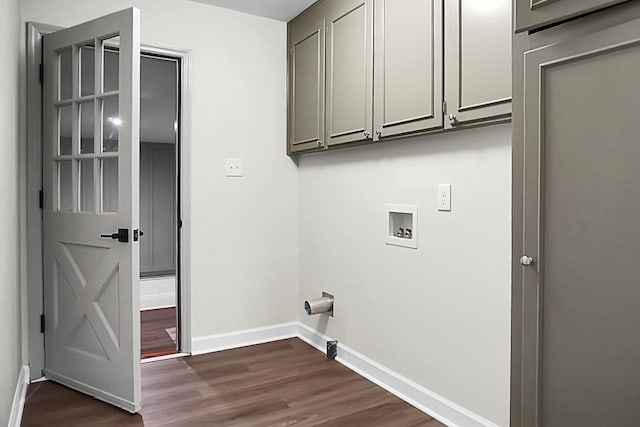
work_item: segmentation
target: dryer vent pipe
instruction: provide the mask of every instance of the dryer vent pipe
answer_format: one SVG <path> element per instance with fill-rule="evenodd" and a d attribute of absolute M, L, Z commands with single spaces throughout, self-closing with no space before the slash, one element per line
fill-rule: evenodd
<path fill-rule="evenodd" d="M 323 297 L 318 299 L 306 300 L 304 303 L 304 308 L 307 315 L 314 315 L 318 314 L 327 313 L 333 316 L 333 311 L 334 297 L 328 294 L 323 293 Z"/>

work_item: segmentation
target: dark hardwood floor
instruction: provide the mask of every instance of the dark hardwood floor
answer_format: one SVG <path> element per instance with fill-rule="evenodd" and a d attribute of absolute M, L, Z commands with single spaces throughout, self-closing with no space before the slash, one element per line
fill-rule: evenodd
<path fill-rule="evenodd" d="M 142 311 L 140 314 L 141 320 L 141 355 L 142 359 L 172 354 L 177 352 L 177 346 L 168 333 L 167 329 L 176 327 L 177 320 L 175 307 L 168 308 Z"/>
<path fill-rule="evenodd" d="M 271 426 L 275 427 L 298 426 L 444 426 L 440 423 L 336 362 L 327 360 L 325 355 L 297 338 L 198 356 L 142 364 L 143 408 L 140 414 L 131 415 L 104 403 L 50 382 L 29 385 L 22 426 Z"/>

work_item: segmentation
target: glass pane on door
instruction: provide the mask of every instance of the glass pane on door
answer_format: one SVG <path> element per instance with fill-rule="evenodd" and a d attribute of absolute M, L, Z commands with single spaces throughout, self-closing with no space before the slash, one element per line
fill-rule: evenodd
<path fill-rule="evenodd" d="M 79 62 L 80 68 L 79 72 L 80 80 L 80 96 L 89 96 L 95 94 L 95 48 L 93 43 L 79 47 Z"/>
<path fill-rule="evenodd" d="M 119 89 L 119 52 L 116 47 L 119 43 L 119 37 L 114 38 L 103 41 L 103 61 L 104 65 L 103 90 L 105 92 L 115 91 Z"/>
<path fill-rule="evenodd" d="M 111 96 L 111 97 L 104 99 L 102 105 L 102 119 L 103 141 L 102 152 L 118 152 L 118 133 L 122 122 L 119 116 L 118 107 L 118 96 Z"/>
<path fill-rule="evenodd" d="M 62 51 L 58 54 L 58 71 L 59 73 L 58 100 L 66 100 L 72 98 L 72 51 L 70 48 Z"/>
<path fill-rule="evenodd" d="M 57 186 L 58 193 L 57 206 L 57 210 L 69 212 L 73 210 L 73 193 L 72 189 L 73 185 L 72 172 L 72 160 L 65 160 L 57 162 Z"/>
<path fill-rule="evenodd" d="M 79 116 L 81 141 L 80 142 L 80 154 L 93 153 L 94 151 L 94 102 L 92 101 L 86 103 L 80 104 L 80 112 Z"/>
<path fill-rule="evenodd" d="M 105 158 L 101 160 L 102 182 L 102 212 L 118 212 L 118 158 Z"/>
<path fill-rule="evenodd" d="M 84 159 L 79 162 L 79 210 L 82 212 L 94 212 L 95 198 L 94 173 L 94 159 Z"/>
<path fill-rule="evenodd" d="M 58 146 L 57 153 L 60 155 L 68 155 L 72 154 L 72 107 L 69 105 L 58 108 Z"/>

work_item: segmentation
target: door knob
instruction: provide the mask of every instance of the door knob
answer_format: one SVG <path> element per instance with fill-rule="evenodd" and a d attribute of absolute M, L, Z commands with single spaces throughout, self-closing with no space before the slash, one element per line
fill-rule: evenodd
<path fill-rule="evenodd" d="M 523 266 L 530 266 L 534 264 L 534 260 L 533 258 L 526 255 L 525 255 L 520 258 L 520 264 Z"/>
<path fill-rule="evenodd" d="M 452 113 L 450 113 L 448 117 L 451 123 L 455 125 L 457 122 L 457 116 Z"/>
<path fill-rule="evenodd" d="M 125 228 L 119 228 L 117 232 L 116 233 L 106 234 L 101 234 L 100 237 L 105 238 L 110 238 L 114 240 L 125 243 L 129 241 L 129 230 Z"/>

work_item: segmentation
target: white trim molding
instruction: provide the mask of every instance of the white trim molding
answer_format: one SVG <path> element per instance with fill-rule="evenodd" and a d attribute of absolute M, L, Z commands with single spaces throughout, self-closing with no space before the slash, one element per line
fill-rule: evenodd
<path fill-rule="evenodd" d="M 337 361 L 348 368 L 379 386 L 423 412 L 437 419 L 450 427 L 498 427 L 496 424 L 437 394 L 420 385 L 343 344 L 339 343 Z M 331 338 L 299 322 L 299 338 L 321 351 L 326 352 L 326 341 L 331 340 Z"/>
<path fill-rule="evenodd" d="M 25 365 L 21 367 L 18 377 L 9 419 L 8 423 L 8 427 L 20 427 L 22 416 L 25 403 L 27 390 L 30 380 L 29 365 Z"/>
<path fill-rule="evenodd" d="M 172 307 L 176 306 L 176 276 L 162 276 L 164 277 L 142 278 L 140 281 L 140 309 L 141 311 L 158 309 Z"/>
<path fill-rule="evenodd" d="M 159 309 L 175 307 L 176 303 L 175 293 L 158 293 L 160 294 L 141 295 L 140 300 L 140 310 L 142 311 L 155 310 Z"/>
<path fill-rule="evenodd" d="M 274 341 L 297 337 L 299 334 L 300 323 L 296 322 L 282 324 L 252 329 L 194 338 L 192 341 L 191 355 L 197 355 L 231 349 Z"/>
<path fill-rule="evenodd" d="M 338 346 L 338 354 L 336 361 L 391 393 L 430 416 L 437 419 L 450 427 L 498 427 L 496 424 L 453 402 L 422 386 L 341 343 Z M 326 352 L 326 344 L 331 338 L 299 322 L 293 322 L 284 324 L 203 337 L 193 339 L 192 345 L 193 355 L 225 350 L 296 337 L 322 352 Z"/>

